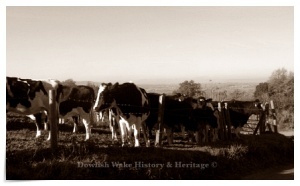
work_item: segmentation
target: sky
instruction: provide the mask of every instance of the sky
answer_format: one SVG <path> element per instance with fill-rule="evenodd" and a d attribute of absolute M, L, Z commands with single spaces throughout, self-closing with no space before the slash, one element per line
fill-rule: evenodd
<path fill-rule="evenodd" d="M 78 7 L 66 6 L 43 7 L 37 6 L 33 7 L 10 6 L 6 7 L 6 75 L 27 78 L 40 79 L 49 78 L 62 80 L 71 79 L 76 81 L 117 82 L 130 81 L 143 83 L 181 82 L 185 80 L 206 81 L 217 81 L 229 79 L 266 80 L 277 68 L 285 68 L 289 71 L 294 71 L 294 8 L 290 6 L 257 6 L 251 7 L 219 6 L 135 7 L 106 7 L 102 6 Z"/>

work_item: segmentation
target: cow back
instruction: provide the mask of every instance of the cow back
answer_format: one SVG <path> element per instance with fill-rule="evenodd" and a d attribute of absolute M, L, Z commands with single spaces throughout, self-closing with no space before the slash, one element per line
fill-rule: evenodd
<path fill-rule="evenodd" d="M 114 85 L 111 89 L 106 92 L 102 92 L 105 94 L 109 94 L 109 97 L 114 99 L 115 100 L 118 107 L 124 115 L 126 115 L 133 114 L 137 116 L 141 116 L 146 113 L 149 113 L 149 105 L 148 98 L 145 91 L 136 86 L 135 84 L 131 83 L 123 83 L 125 84 L 118 85 Z"/>
<path fill-rule="evenodd" d="M 95 97 L 94 89 L 88 86 L 81 85 L 79 86 L 73 86 L 75 87 L 67 86 L 63 86 L 62 88 L 59 106 L 59 112 L 61 115 L 65 115 L 69 112 L 71 112 L 73 108 L 81 107 L 86 113 L 90 112 L 94 103 Z"/>

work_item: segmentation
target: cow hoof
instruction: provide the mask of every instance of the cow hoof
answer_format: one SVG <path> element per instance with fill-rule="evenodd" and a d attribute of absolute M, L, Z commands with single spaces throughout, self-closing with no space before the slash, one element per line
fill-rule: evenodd
<path fill-rule="evenodd" d="M 41 135 L 36 135 L 35 139 L 36 137 L 36 139 L 41 138 Z"/>

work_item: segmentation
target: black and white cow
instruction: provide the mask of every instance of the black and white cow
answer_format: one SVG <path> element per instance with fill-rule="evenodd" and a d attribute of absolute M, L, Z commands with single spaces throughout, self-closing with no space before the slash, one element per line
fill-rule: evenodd
<path fill-rule="evenodd" d="M 117 83 L 113 85 L 111 84 L 102 84 L 100 85 L 97 97 L 94 108 L 96 112 L 98 112 L 107 109 L 115 108 L 116 112 L 115 114 L 120 126 L 121 135 L 122 139 L 122 146 L 126 145 L 125 144 L 125 140 L 127 137 L 131 137 L 133 130 L 135 141 L 134 146 L 136 147 L 140 146 L 139 139 L 138 139 L 141 128 L 143 130 L 145 142 L 148 147 L 150 143 L 146 133 L 145 127 L 142 123 L 146 120 L 149 114 L 148 98 L 145 90 L 140 88 L 132 83 L 127 83 L 121 84 Z M 125 134 L 128 132 L 128 135 Z"/>
<path fill-rule="evenodd" d="M 42 121 L 42 115 L 49 110 L 49 98 L 48 93 L 50 89 L 55 90 L 59 89 L 59 82 L 56 80 L 39 80 L 23 79 L 15 77 L 6 77 L 6 112 L 12 112 L 28 116 L 32 119 L 36 121 L 37 130 L 36 137 L 41 136 L 41 130 L 43 126 Z M 55 100 L 58 104 L 59 97 L 57 95 Z M 50 132 L 48 138 L 50 140 Z"/>
<path fill-rule="evenodd" d="M 41 136 L 41 130 L 43 126 L 43 117 L 47 117 L 47 114 L 49 110 L 49 96 L 48 94 L 50 89 L 56 90 L 56 94 L 57 110 L 60 118 L 67 118 L 76 116 L 80 116 L 86 128 L 86 140 L 90 138 L 91 129 L 90 126 L 93 121 L 94 114 L 92 108 L 94 104 L 95 96 L 94 90 L 92 88 L 85 86 L 77 86 L 73 87 L 63 86 L 59 81 L 55 80 L 40 80 L 24 79 L 13 77 L 6 77 L 6 111 L 26 115 L 32 119 L 36 121 L 37 131 L 36 137 Z M 76 131 L 76 125 L 78 124 L 78 120 L 75 119 L 74 128 Z M 51 137 L 49 131 L 48 141 Z"/>
<path fill-rule="evenodd" d="M 74 125 L 74 129 L 73 132 L 77 132 L 77 126 L 79 122 L 79 119 L 82 120 L 86 130 L 86 136 L 85 140 L 86 140 L 90 139 L 91 133 L 91 125 L 93 125 L 96 120 L 96 114 L 93 109 L 95 98 L 95 94 L 93 88 L 86 86 L 82 85 L 78 86 L 69 86 L 63 85 L 60 91 L 58 92 L 59 96 L 59 117 L 63 119 L 69 118 L 73 118 Z"/>

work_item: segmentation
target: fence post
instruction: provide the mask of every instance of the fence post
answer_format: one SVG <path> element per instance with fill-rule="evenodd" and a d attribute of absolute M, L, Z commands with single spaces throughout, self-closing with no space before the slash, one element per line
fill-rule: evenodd
<path fill-rule="evenodd" d="M 275 112 L 275 108 L 273 100 L 270 101 L 271 111 L 271 116 L 273 120 L 273 125 L 275 134 L 276 133 L 278 133 L 277 124 Z"/>
<path fill-rule="evenodd" d="M 226 134 L 225 136 L 224 133 L 226 129 L 226 127 L 224 121 L 224 117 L 223 110 L 221 104 L 223 103 L 219 102 L 218 103 L 219 118 L 218 119 L 220 130 L 219 132 L 221 140 L 223 140 L 226 138 Z"/>
<path fill-rule="evenodd" d="M 56 93 L 55 90 L 49 90 L 49 118 L 50 124 L 51 144 L 51 148 L 53 153 L 55 153 L 57 149 L 57 137 L 58 139 L 57 132 L 57 116 L 56 101 L 55 97 Z"/>
<path fill-rule="evenodd" d="M 163 129 L 164 113 L 165 99 L 165 95 L 163 94 L 159 96 L 159 100 L 158 117 L 158 130 L 156 132 L 156 136 L 155 145 L 156 147 L 160 147 L 161 145 Z"/>
<path fill-rule="evenodd" d="M 264 131 L 264 127 L 266 120 L 266 113 L 267 112 L 263 111 L 260 116 L 259 122 L 258 123 L 253 133 L 253 135 L 257 135 L 256 134 L 259 128 L 260 131 L 260 134 L 264 133 L 263 129 Z"/>
<path fill-rule="evenodd" d="M 267 113 L 266 110 L 265 106 L 262 106 L 262 103 L 261 106 L 263 109 L 260 114 L 259 121 L 260 122 L 261 119 L 264 121 L 261 121 L 262 122 L 260 126 L 260 130 L 259 128 L 260 131 L 260 135 L 261 134 L 265 133 L 266 127 L 266 118 L 267 120 L 266 113 Z M 262 115 L 263 115 L 264 115 L 263 118 L 260 117 L 262 117 Z"/>
<path fill-rule="evenodd" d="M 230 141 L 231 137 L 231 121 L 230 114 L 228 106 L 228 103 L 224 103 L 224 108 L 225 114 L 224 112 L 225 118 L 225 119 L 228 129 L 227 127 L 228 132 L 227 130 L 227 136 Z"/>

